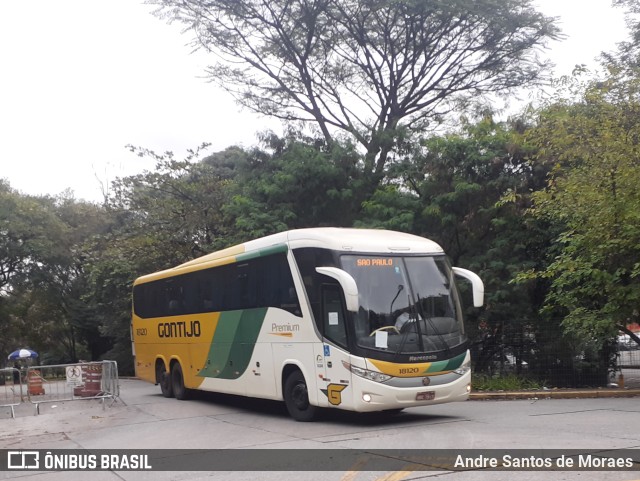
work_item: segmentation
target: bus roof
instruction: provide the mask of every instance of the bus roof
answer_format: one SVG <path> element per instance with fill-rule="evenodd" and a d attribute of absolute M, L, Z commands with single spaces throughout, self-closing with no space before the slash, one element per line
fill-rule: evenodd
<path fill-rule="evenodd" d="M 425 238 L 409 234 L 387 230 L 326 227 L 328 228 L 315 228 L 294 230 L 283 233 L 287 235 L 287 241 L 292 248 L 303 247 L 319 247 L 341 251 L 380 253 L 408 252 L 417 253 L 443 253 L 442 248 L 434 242 Z"/>
<path fill-rule="evenodd" d="M 206 267 L 228 264 L 252 257 L 257 253 L 265 254 L 269 251 L 287 246 L 290 248 L 315 247 L 347 252 L 389 254 L 415 253 L 426 254 L 442 254 L 443 250 L 438 244 L 428 239 L 410 234 L 386 230 L 347 228 L 323 227 L 292 230 L 279 233 L 257 239 L 208 254 L 166 270 L 143 276 L 137 279 L 134 284 L 142 283 L 161 278 L 188 272 Z"/>

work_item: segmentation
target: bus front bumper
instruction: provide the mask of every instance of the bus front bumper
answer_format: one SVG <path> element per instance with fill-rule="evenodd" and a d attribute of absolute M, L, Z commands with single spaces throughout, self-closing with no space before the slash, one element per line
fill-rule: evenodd
<path fill-rule="evenodd" d="M 471 377 L 470 372 L 466 372 L 451 382 L 444 384 L 405 388 L 395 387 L 372 381 L 356 376 L 352 376 L 354 410 L 358 412 L 369 412 L 432 405 L 451 402 L 464 401 L 469 398 L 471 387 Z"/>

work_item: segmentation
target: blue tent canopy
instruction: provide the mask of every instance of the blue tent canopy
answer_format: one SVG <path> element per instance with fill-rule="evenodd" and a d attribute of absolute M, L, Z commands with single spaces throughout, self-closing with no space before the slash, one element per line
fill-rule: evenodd
<path fill-rule="evenodd" d="M 38 357 L 38 353 L 32 350 L 24 348 L 22 348 L 11 353 L 8 357 L 9 360 L 27 359 L 32 358 L 36 358 Z"/>

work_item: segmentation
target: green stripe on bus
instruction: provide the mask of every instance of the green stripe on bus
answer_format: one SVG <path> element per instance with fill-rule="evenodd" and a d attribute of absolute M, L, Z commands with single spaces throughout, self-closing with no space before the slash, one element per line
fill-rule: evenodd
<path fill-rule="evenodd" d="M 236 262 L 242 262 L 247 260 L 254 259 L 259 257 L 263 257 L 280 253 L 287 253 L 288 249 L 287 245 L 283 244 L 276 245 L 237 255 L 236 258 Z"/>
<path fill-rule="evenodd" d="M 464 361 L 464 360 L 466 356 L 466 352 L 465 352 L 453 358 L 448 361 L 446 366 L 441 370 L 445 371 L 449 371 L 454 370 L 460 367 Z"/>
<path fill-rule="evenodd" d="M 225 312 L 221 313 L 213 338 L 209 353 L 207 366 L 197 374 L 202 377 L 211 377 L 225 379 L 237 379 L 245 372 L 252 356 L 256 341 L 266 315 L 267 308 L 254 309 Z"/>
<path fill-rule="evenodd" d="M 438 361 L 432 362 L 428 369 L 427 369 L 423 372 L 427 373 L 431 373 L 444 371 L 449 361 L 447 360 L 445 361 Z"/>
<path fill-rule="evenodd" d="M 453 358 L 448 360 L 432 362 L 428 369 L 425 370 L 424 373 L 433 373 L 438 372 L 455 370 L 461 366 L 466 356 L 466 353 L 463 353 Z"/>

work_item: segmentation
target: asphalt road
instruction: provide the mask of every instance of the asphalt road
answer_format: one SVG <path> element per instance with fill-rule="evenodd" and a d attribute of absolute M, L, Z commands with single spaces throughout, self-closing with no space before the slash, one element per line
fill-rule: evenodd
<path fill-rule="evenodd" d="M 0 415 L 0 449 L 202 449 L 284 449 L 292 456 L 300 449 L 472 449 L 581 449 L 640 449 L 640 398 L 491 401 L 472 401 L 407 410 L 397 415 L 359 415 L 343 412 L 328 412 L 319 422 L 298 423 L 288 417 L 281 403 L 219 395 L 206 394 L 189 401 L 162 398 L 159 387 L 135 380 L 121 380 L 121 400 L 104 409 L 98 401 L 79 401 L 41 405 L 41 415 L 35 416 L 33 406 L 21 406 L 16 419 Z M 416 471 L 411 466 L 391 472 L 363 471 L 355 464 L 341 471 L 215 472 L 135 472 L 125 471 L 73 472 L 0 472 L 0 479 L 18 479 L 28 481 L 106 480 L 261 480 L 391 481 L 412 480 L 464 481 L 487 480 L 640 480 L 640 471 L 599 471 L 509 472 L 474 470 L 462 472 L 440 471 Z"/>

